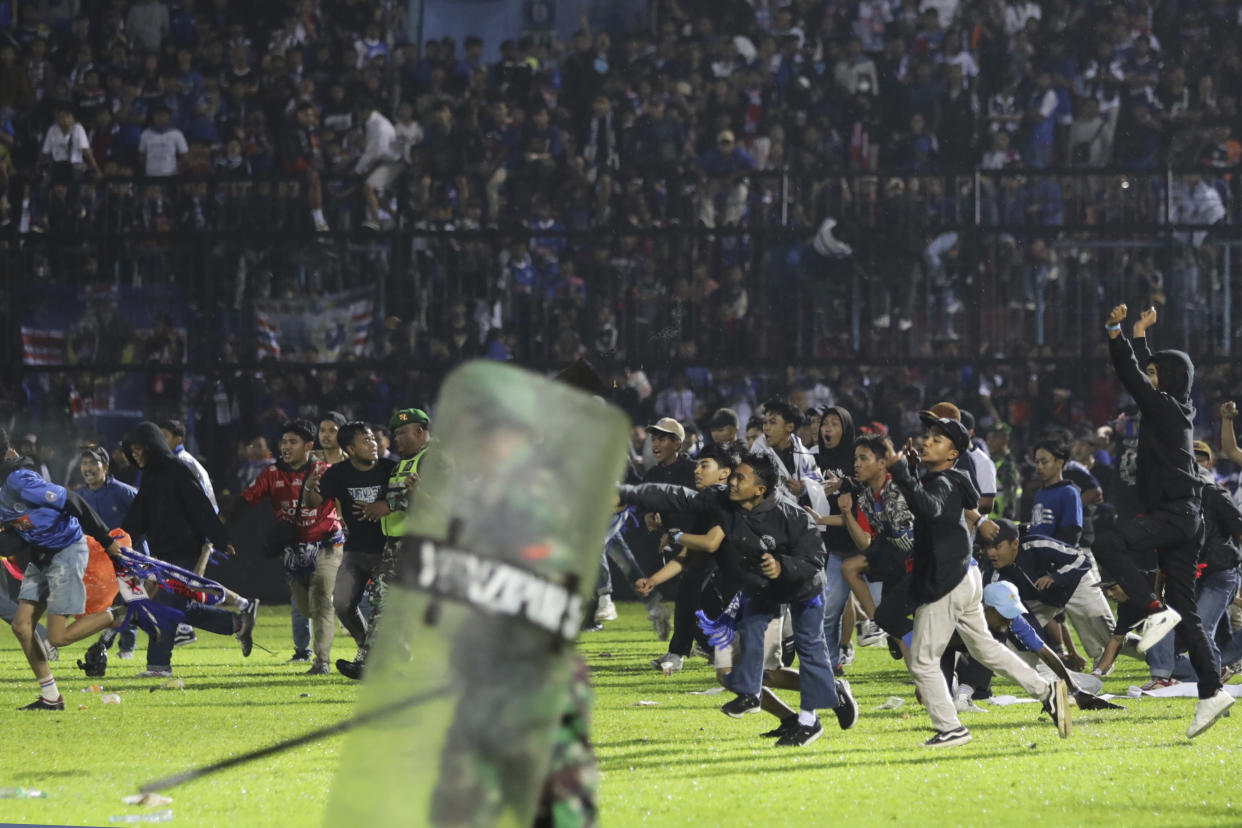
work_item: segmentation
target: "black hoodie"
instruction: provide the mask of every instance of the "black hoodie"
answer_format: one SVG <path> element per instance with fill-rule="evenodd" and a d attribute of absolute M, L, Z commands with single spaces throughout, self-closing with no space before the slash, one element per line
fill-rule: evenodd
<path fill-rule="evenodd" d="M 941 472 L 929 472 L 920 481 L 914 477 L 904 457 L 888 468 L 893 480 L 903 494 L 915 520 L 910 590 L 912 598 L 919 604 L 931 603 L 950 593 L 965 577 L 971 560 L 971 540 L 963 510 L 977 508 L 979 496 L 968 475 L 960 469 L 951 468 Z"/>
<path fill-rule="evenodd" d="M 146 449 L 146 461 L 137 495 L 121 526 L 136 543 L 145 537 L 153 556 L 190 568 L 196 563 L 205 539 L 222 549 L 230 544 L 228 533 L 213 509 L 203 490 L 188 467 L 177 459 L 165 442 L 159 426 L 151 422 L 142 422 L 124 438 L 123 448 L 133 463 L 132 447 L 139 444 Z"/>
<path fill-rule="evenodd" d="M 825 548 L 809 516 L 789 496 L 770 495 L 752 509 L 746 510 L 731 501 L 726 487 L 713 486 L 701 491 L 673 485 L 648 483 L 636 486 L 620 486 L 619 493 L 621 503 L 649 511 L 695 512 L 710 515 L 712 524 L 721 526 L 725 539 L 715 556 L 729 583 L 734 584 L 749 596 L 761 597 L 776 604 L 807 600 L 821 593 L 825 584 Z M 775 579 L 768 579 L 761 574 L 759 560 L 765 552 L 769 552 L 781 563 L 781 574 Z"/>
<path fill-rule="evenodd" d="M 1109 340 L 1110 354 L 1119 379 L 1138 405 L 1141 413 L 1137 450 L 1136 478 L 1140 502 L 1147 512 L 1173 501 L 1200 498 L 1203 484 L 1192 450 L 1194 408 L 1189 397 L 1194 377 L 1194 367 L 1188 355 L 1179 350 L 1150 351 L 1145 337 L 1136 337 L 1132 343 L 1123 333 Z M 1154 389 L 1145 373 L 1145 366 L 1151 363 L 1157 366 L 1160 390 Z"/>
<path fill-rule="evenodd" d="M 835 448 L 828 448 L 823 440 L 822 431 L 817 436 L 818 450 L 816 460 L 818 467 L 822 470 L 829 470 L 842 477 L 852 476 L 854 467 L 854 453 L 856 432 L 852 416 L 848 410 L 839 406 L 833 406 L 825 409 L 822 416 L 826 417 L 831 414 L 837 416 L 843 426 L 843 436 Z"/>
<path fill-rule="evenodd" d="M 854 473 L 854 455 L 856 432 L 851 413 L 845 407 L 833 406 L 825 409 L 823 416 L 836 415 L 842 424 L 842 438 L 834 448 L 827 447 L 822 436 L 822 427 L 817 439 L 818 451 L 816 457 L 816 462 L 821 471 L 830 471 L 841 478 L 851 478 Z M 826 547 L 830 553 L 846 557 L 856 554 L 856 548 L 845 526 L 828 526 L 823 532 Z M 828 498 L 831 507 L 830 514 L 839 514 L 835 495 Z"/>

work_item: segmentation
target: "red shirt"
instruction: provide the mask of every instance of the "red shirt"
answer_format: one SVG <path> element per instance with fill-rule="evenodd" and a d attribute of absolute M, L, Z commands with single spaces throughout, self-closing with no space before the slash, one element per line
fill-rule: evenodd
<path fill-rule="evenodd" d="M 250 486 L 243 491 L 242 496 L 249 504 L 256 505 L 268 499 L 278 519 L 292 523 L 301 494 L 303 482 L 307 475 L 307 466 L 295 471 L 282 462 L 265 468 Z M 317 543 L 340 532 L 340 522 L 336 512 L 335 501 L 325 501 L 316 508 L 303 504 L 296 520 L 298 531 L 298 541 L 304 543 Z M 322 461 L 314 461 L 312 473 L 321 473 L 329 468 L 329 464 Z"/>

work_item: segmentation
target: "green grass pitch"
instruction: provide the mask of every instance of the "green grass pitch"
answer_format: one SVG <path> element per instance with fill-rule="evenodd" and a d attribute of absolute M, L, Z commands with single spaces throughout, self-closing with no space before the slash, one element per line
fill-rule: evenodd
<path fill-rule="evenodd" d="M 1035 704 L 962 715 L 975 740 L 969 745 L 933 751 L 918 746 L 931 732 L 902 666 L 881 647 L 861 650 L 849 674 L 861 711 L 857 727 L 842 733 L 827 712 L 825 737 L 805 749 L 778 749 L 756 735 L 773 724 L 764 713 L 733 721 L 716 710 L 731 695 L 690 695 L 714 685 L 714 674 L 702 659 L 691 660 L 684 671 L 665 679 L 646 663 L 662 651 L 637 605 L 621 604 L 621 618 L 602 633 L 584 634 L 579 645 L 591 664 L 596 696 L 593 732 L 602 773 L 601 820 L 606 825 L 768 826 L 841 825 L 1189 826 L 1242 824 L 1242 716 L 1224 720 L 1192 744 L 1183 735 L 1194 705 L 1191 699 L 1123 701 L 1128 710 L 1075 714 L 1072 737 L 1062 741 Z M 144 782 L 334 723 L 350 716 L 358 686 L 339 676 L 305 677 L 306 665 L 283 664 L 292 651 L 286 607 L 264 607 L 255 639 L 277 652 L 242 659 L 234 641 L 202 632 L 198 643 L 175 651 L 175 673 L 185 681 L 185 690 L 149 690 L 162 682 L 133 678 L 144 662 L 111 660 L 107 678 L 88 681 L 73 665 L 86 643 L 66 648 L 54 669 L 68 708 L 63 714 L 16 713 L 13 709 L 32 700 L 38 691 L 10 633 L 0 634 L 0 704 L 7 706 L 0 762 L 0 786 L 23 785 L 48 791 L 42 800 L 0 800 L 0 822 L 100 826 L 112 817 L 144 811 L 120 802 Z M 340 744 L 338 737 L 172 789 L 174 826 L 321 826 Z M 1124 658 L 1104 687 L 1117 694 L 1146 679 L 1145 666 Z M 123 697 L 120 705 L 104 705 L 99 694 L 81 691 L 94 682 Z M 352 643 L 339 631 L 335 656 L 352 657 Z M 874 710 L 892 695 L 907 700 L 897 712 Z M 997 691 L 1021 695 L 1020 688 L 1000 680 Z"/>

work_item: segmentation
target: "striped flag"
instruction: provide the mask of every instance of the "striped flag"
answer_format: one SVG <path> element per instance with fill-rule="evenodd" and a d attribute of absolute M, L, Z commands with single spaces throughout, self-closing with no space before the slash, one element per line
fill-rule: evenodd
<path fill-rule="evenodd" d="M 256 303 L 256 345 L 259 357 L 301 362 L 334 362 L 346 356 L 364 357 L 372 354 L 373 336 L 377 306 L 374 290 L 367 288 L 320 296 L 261 300 Z"/>
<path fill-rule="evenodd" d="M 23 346 L 23 364 L 32 366 L 65 365 L 67 361 L 66 354 L 66 337 L 65 330 L 60 328 L 40 328 L 21 326 Z"/>

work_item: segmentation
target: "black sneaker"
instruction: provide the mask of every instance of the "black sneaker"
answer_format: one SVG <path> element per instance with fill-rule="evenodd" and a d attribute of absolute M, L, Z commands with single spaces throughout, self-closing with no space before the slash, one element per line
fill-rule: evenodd
<path fill-rule="evenodd" d="M 756 713 L 760 712 L 761 706 L 759 696 L 748 694 L 738 694 L 735 699 L 721 706 L 720 711 L 733 718 L 740 718 L 747 714 Z"/>
<path fill-rule="evenodd" d="M 899 644 L 899 639 L 891 635 L 887 637 L 887 644 L 891 657 L 895 660 L 902 660 L 903 656 Z"/>
<path fill-rule="evenodd" d="M 782 639 L 782 654 L 781 661 L 784 667 L 789 668 L 794 662 L 796 655 L 796 645 L 792 636 Z"/>
<path fill-rule="evenodd" d="M 197 636 L 193 627 L 188 624 L 182 623 L 177 626 L 174 636 L 173 643 L 173 647 L 179 647 L 197 642 Z"/>
<path fill-rule="evenodd" d="M 77 666 L 83 670 L 88 678 L 105 677 L 108 657 L 106 646 L 102 640 L 98 640 L 87 649 L 84 660 L 77 660 Z"/>
<path fill-rule="evenodd" d="M 1066 738 L 1070 735 L 1071 725 L 1067 687 L 1064 681 L 1056 680 L 1050 686 L 1047 698 L 1043 700 L 1043 709 L 1048 713 L 1057 729 L 1060 738 Z"/>
<path fill-rule="evenodd" d="M 355 680 L 361 680 L 364 671 L 365 662 L 361 661 L 350 661 L 343 659 L 337 659 L 335 663 L 338 672 L 348 678 Z"/>
<path fill-rule="evenodd" d="M 252 634 L 255 624 L 258 607 L 260 603 L 258 599 L 252 599 L 247 609 L 239 613 L 239 629 L 235 635 L 241 646 L 243 657 L 247 657 L 251 654 L 253 646 Z"/>
<path fill-rule="evenodd" d="M 312 662 L 312 656 L 310 652 L 306 651 L 295 651 L 293 657 L 286 662 L 290 664 L 304 663 L 308 663 Z"/>
<path fill-rule="evenodd" d="M 760 734 L 761 738 L 779 738 L 784 736 L 798 726 L 797 716 L 793 715 L 781 719 L 780 724 L 774 729 Z"/>
<path fill-rule="evenodd" d="M 968 743 L 972 738 L 968 729 L 963 726 L 953 730 L 940 732 L 923 743 L 924 747 L 934 748 L 939 747 L 945 747 Z"/>
<path fill-rule="evenodd" d="M 858 707 L 856 701 L 852 695 L 849 683 L 843 679 L 838 679 L 835 683 L 840 702 L 834 711 L 837 717 L 839 725 L 842 730 L 848 730 L 855 725 L 858 715 Z"/>
<path fill-rule="evenodd" d="M 809 726 L 798 724 L 795 717 L 795 726 L 775 743 L 777 747 L 786 746 L 803 746 L 811 744 L 823 735 L 823 726 L 817 717 L 813 725 Z"/>
<path fill-rule="evenodd" d="M 63 711 L 65 707 L 63 696 L 58 697 L 56 701 L 50 702 L 40 696 L 36 701 L 28 705 L 18 708 L 18 710 L 41 711 Z"/>

